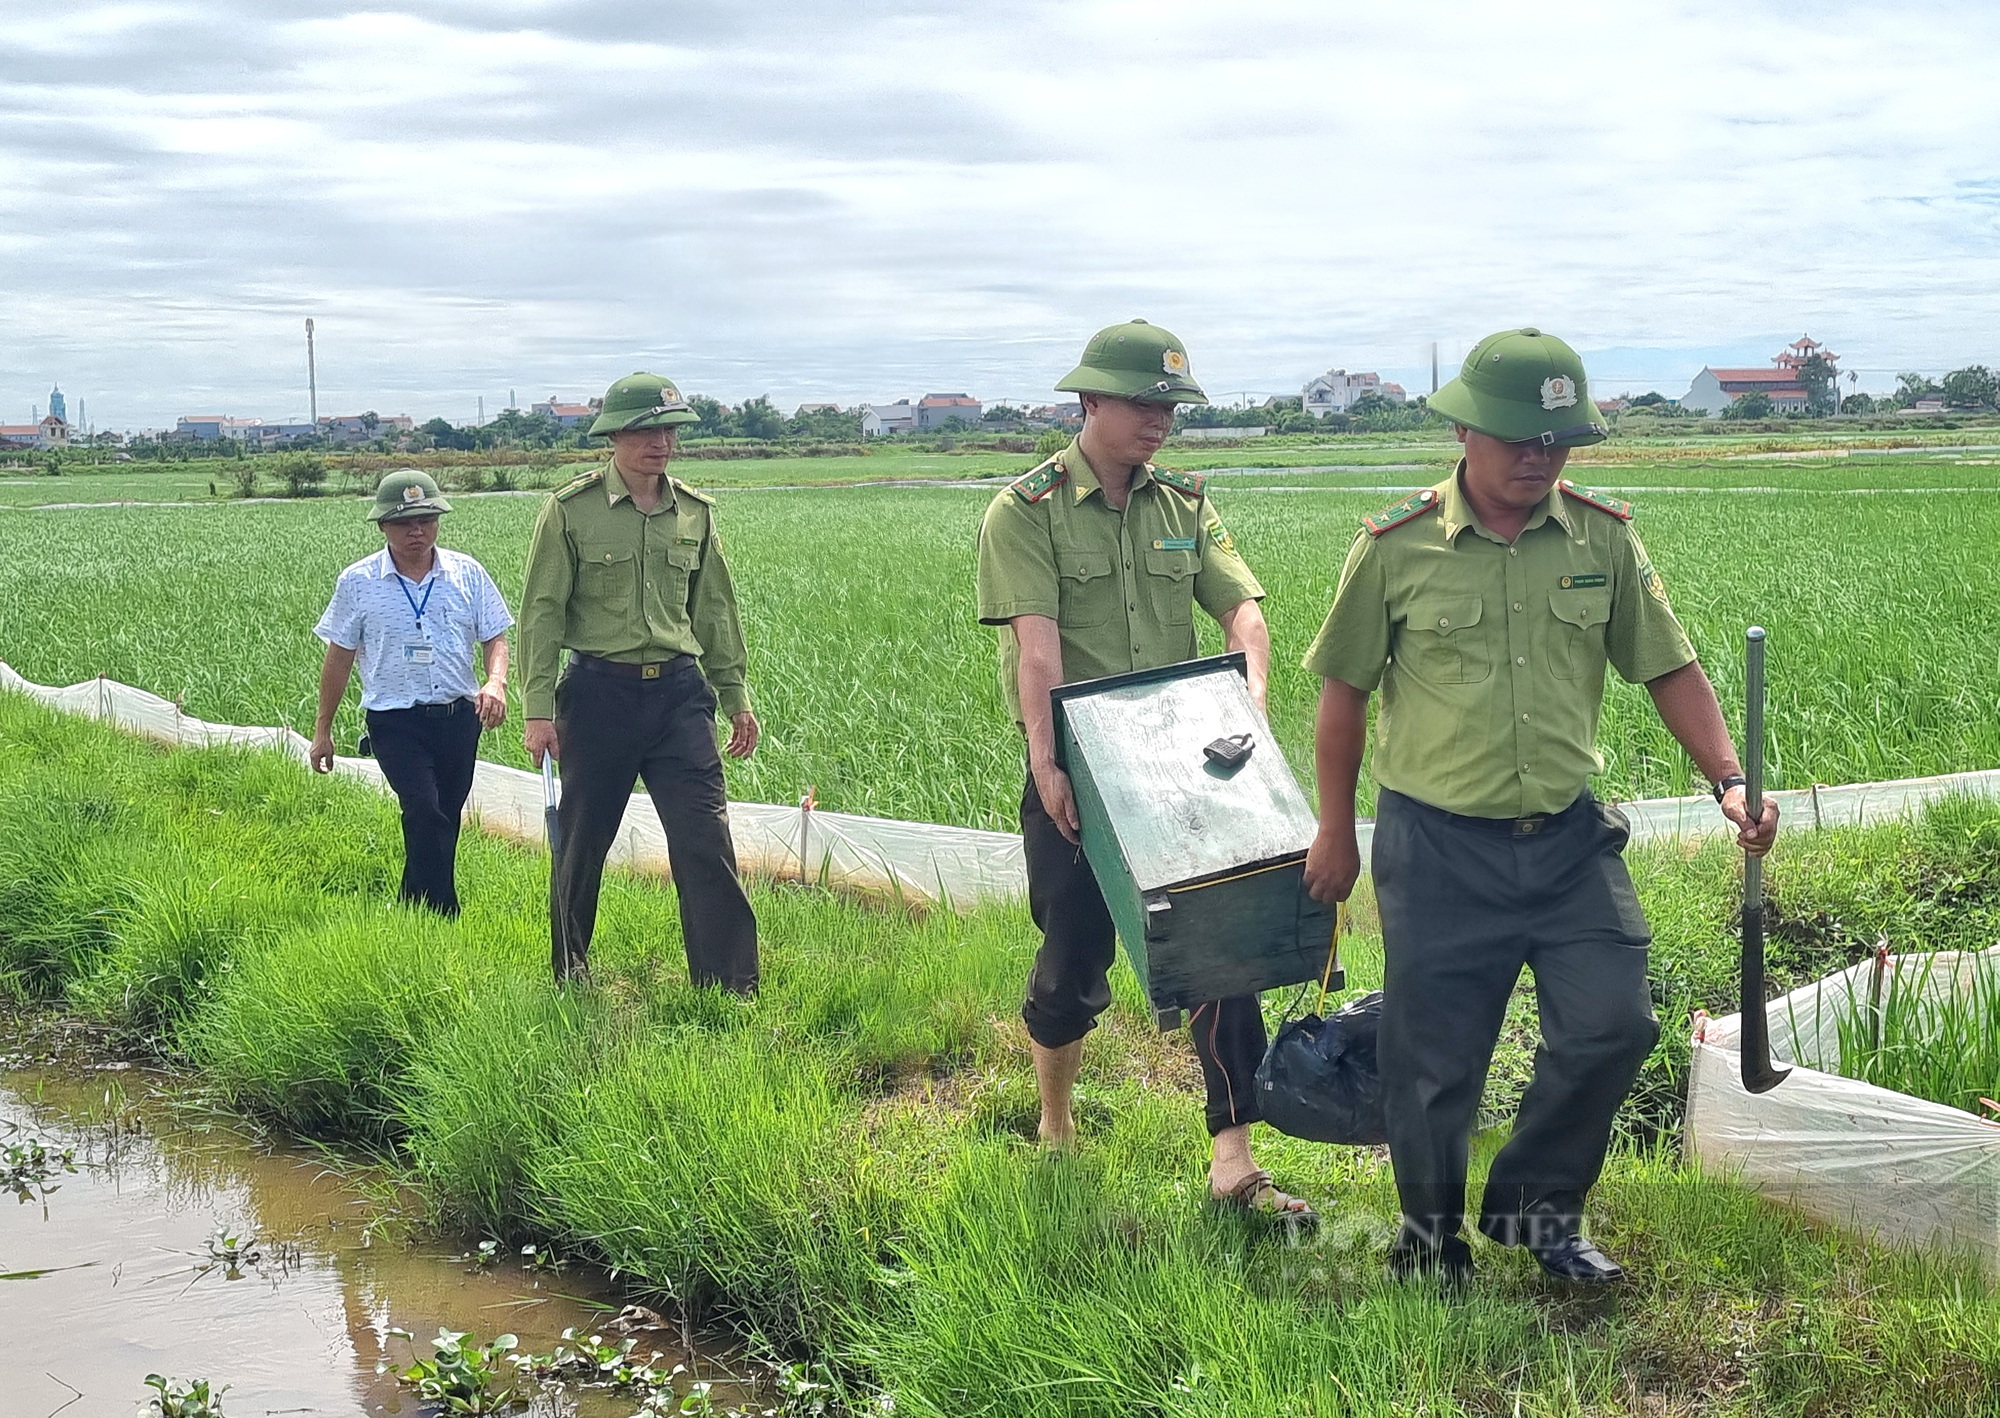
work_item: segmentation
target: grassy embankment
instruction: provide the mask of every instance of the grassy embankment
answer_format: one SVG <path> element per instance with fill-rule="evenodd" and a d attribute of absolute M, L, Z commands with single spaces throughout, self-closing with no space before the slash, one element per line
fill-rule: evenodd
<path fill-rule="evenodd" d="M 1987 1414 L 2000 1388 L 2000 1303 L 1952 1264 L 1878 1254 L 1681 1168 L 1666 1151 L 1621 1151 L 1601 1188 L 1594 1231 L 1638 1276 L 1616 1296 L 1573 1298 L 1545 1288 L 1523 1256 L 1481 1246 L 1482 1282 L 1458 1305 L 1377 1276 L 1393 1205 L 1380 1155 L 1261 1136 L 1262 1157 L 1329 1214 L 1323 1239 L 1295 1250 L 1202 1208 L 1196 1073 L 1182 1037 L 1152 1034 L 1122 967 L 1113 1011 L 1087 1051 L 1081 1154 L 1047 1160 L 1024 1140 L 1034 1113 L 1024 1039 L 1012 1015 L 1030 934 L 1016 909 L 908 921 L 795 890 L 759 892 L 768 983 L 754 1005 L 687 988 L 670 895 L 631 879 L 607 887 L 595 992 L 558 996 L 545 983 L 544 862 L 489 838 L 465 844 L 466 917 L 447 925 L 386 906 L 396 855 L 392 806 L 357 786 L 316 779 L 273 755 L 163 750 L 0 697 L 0 967 L 8 992 L 63 1001 L 196 1068 L 229 1100 L 294 1129 L 391 1153 L 419 1175 L 450 1214 L 497 1234 L 589 1248 L 633 1275 L 780 1348 L 831 1362 L 860 1404 L 889 1393 L 899 1414 L 1895 1414 Z M 2000 925 L 2000 812 L 1953 806 L 1912 827 L 1791 839 L 1774 862 L 1780 983 L 1842 964 L 1886 927 L 1899 947 L 1984 944 Z M 1670 1034 L 1684 996 L 1727 1003 L 1732 859 L 1714 852 L 1639 860 Z M 1364 939 L 1350 961 L 1365 984 L 1379 960 Z"/>
<path fill-rule="evenodd" d="M 1867 781 L 2000 765 L 2000 673 L 1987 623 L 2000 591 L 2000 563 L 1987 552 L 2000 532 L 2000 471 L 1976 460 L 1929 454 L 1808 464 L 1689 460 L 1622 463 L 1599 479 L 1639 498 L 1639 528 L 1734 716 L 1742 626 L 1759 620 L 1772 630 L 1772 769 L 1778 785 Z M 995 679 L 992 632 L 974 624 L 971 547 L 987 491 L 970 487 L 722 492 L 720 516 L 749 627 L 752 683 L 768 733 L 756 759 L 730 768 L 732 794 L 746 801 L 793 801 L 811 783 L 827 808 L 971 825 L 1011 827 L 1020 774 L 1019 745 L 1004 726 Z M 0 656 L 40 682 L 68 682 L 100 673 L 174 698 L 205 719 L 309 727 L 320 646 L 309 635 L 339 568 L 380 544 L 352 499 L 309 503 L 81 510 L 0 516 Z M 1385 502 L 1383 473 L 1278 475 L 1283 491 L 1242 473 L 1219 479 L 1217 502 L 1266 588 L 1276 650 L 1270 712 L 1293 766 L 1306 768 L 1316 684 L 1297 665 L 1324 613 L 1357 518 Z M 1613 680 L 1603 722 L 1601 795 L 1632 798 L 1687 792 L 1694 776 L 1640 692 Z M 478 556 L 517 599 L 533 498 L 465 498 L 448 521 L 446 541 Z M 1921 477 L 1980 492 L 1832 495 L 1846 488 L 1922 486 Z M 486 739 L 487 756 L 524 766 L 516 725 Z M 1822 490 L 1786 495 L 1740 490 L 1807 479 Z M 350 745 L 360 725 L 351 696 L 338 735 Z M 1429 479 L 1429 469 L 1393 473 L 1396 487 Z M 1715 491 L 1645 493 L 1647 484 Z"/>

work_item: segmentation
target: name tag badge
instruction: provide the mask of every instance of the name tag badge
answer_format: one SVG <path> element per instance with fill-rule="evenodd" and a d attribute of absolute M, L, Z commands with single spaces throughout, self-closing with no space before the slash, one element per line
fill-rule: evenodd
<path fill-rule="evenodd" d="M 429 642 L 406 642 L 403 647 L 406 663 L 420 665 L 431 665 L 434 659 L 434 648 Z"/>
<path fill-rule="evenodd" d="M 1188 537 L 1155 539 L 1152 544 L 1154 550 L 1178 550 L 1191 551 L 1197 548 L 1198 543 L 1196 538 Z"/>

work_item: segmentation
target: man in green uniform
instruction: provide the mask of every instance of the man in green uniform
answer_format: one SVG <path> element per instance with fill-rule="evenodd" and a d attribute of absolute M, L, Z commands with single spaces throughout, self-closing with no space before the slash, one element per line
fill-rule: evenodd
<path fill-rule="evenodd" d="M 1115 927 L 1080 845 L 1076 804 L 1068 777 L 1056 764 L 1050 690 L 1059 684 L 1180 662 L 1198 653 L 1192 611 L 1196 602 L 1222 625 L 1228 648 L 1245 652 L 1250 694 L 1262 709 L 1269 661 L 1269 636 L 1258 602 L 1263 593 L 1208 500 L 1202 477 L 1155 468 L 1149 460 L 1170 432 L 1175 404 L 1207 402 L 1190 374 L 1185 346 L 1166 330 L 1137 320 L 1102 330 L 1088 343 L 1080 366 L 1055 387 L 1080 394 L 1086 421 L 1075 442 L 997 495 L 985 514 L 979 540 L 977 601 L 980 620 L 998 627 L 1002 695 L 1027 741 L 1028 774 L 1020 808 L 1032 915 L 1043 935 L 1022 1011 L 1033 1046 L 1044 1143 L 1061 1148 L 1073 1141 L 1072 1095 L 1085 1035 L 1111 1000 L 1106 976 L 1115 954 Z M 1266 1046 L 1258 1000 L 1246 996 L 1202 1004 L 1191 1013 L 1191 1028 L 1207 1086 L 1211 1195 L 1250 1209 L 1310 1219 L 1306 1204 L 1279 1191 L 1251 1157 L 1247 1129 L 1258 1116 L 1253 1077 Z"/>
<path fill-rule="evenodd" d="M 1372 768 L 1380 789 L 1372 861 L 1385 945 L 1385 1001 L 1379 1045 L 1390 1145 L 1404 1223 L 1390 1269 L 1469 1279 L 1472 1253 L 1461 1235 L 1469 1135 L 1507 1002 L 1524 964 L 1534 972 L 1543 1044 L 1510 1138 L 1489 1170 L 1478 1227 L 1496 1242 L 1527 1246 L 1548 1273 L 1585 1284 L 1617 1280 L 1623 1271 L 1580 1234 L 1584 1197 L 1600 1173 L 1615 1114 L 1659 1034 L 1646 975 L 1650 933 L 1621 854 L 1630 832 L 1623 815 L 1594 801 L 1585 780 L 1602 766 L 1594 748 L 1606 664 L 1648 689 L 1665 724 L 1707 778 L 1746 851 L 1767 852 L 1777 831 L 1774 803 L 1752 824 L 1736 754 L 1710 685 L 1631 523 L 1631 506 L 1561 478 L 1569 449 L 1606 438 L 1574 350 L 1531 327 L 1485 338 L 1430 406 L 1456 423 L 1465 454 L 1451 477 L 1365 519 L 1348 553 L 1333 606 L 1304 664 L 1324 679 L 1315 738 L 1321 822 L 1305 868 L 1308 888 L 1322 902 L 1346 899 L 1359 873 L 1354 804 L 1371 691 L 1383 689 Z"/>
<path fill-rule="evenodd" d="M 692 980 L 746 994 L 758 980 L 756 922 L 737 873 L 714 723 L 719 706 L 732 725 L 725 752 L 740 759 L 753 753 L 761 731 L 745 686 L 746 650 L 730 575 L 713 523 L 710 499 L 665 473 L 680 425 L 698 419 L 674 385 L 656 374 L 636 373 L 613 384 L 589 433 L 611 439 L 611 459 L 554 491 L 537 521 L 529 551 L 520 628 L 526 748 L 533 762 L 554 754 L 563 783 L 551 908 L 554 970 L 559 981 L 584 970 L 605 861 L 637 780 L 643 779 L 666 835 Z M 559 684 L 559 659 L 565 646 L 572 652 Z"/>

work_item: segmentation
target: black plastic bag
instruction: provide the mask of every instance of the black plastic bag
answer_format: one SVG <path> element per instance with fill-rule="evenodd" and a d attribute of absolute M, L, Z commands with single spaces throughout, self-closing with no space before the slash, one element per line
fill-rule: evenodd
<path fill-rule="evenodd" d="M 1387 1140 L 1376 1042 L 1384 997 L 1378 990 L 1322 1019 L 1313 1013 L 1283 1025 L 1254 1076 L 1263 1119 L 1287 1135 L 1314 1141 L 1354 1145 L 1384 1144 Z"/>

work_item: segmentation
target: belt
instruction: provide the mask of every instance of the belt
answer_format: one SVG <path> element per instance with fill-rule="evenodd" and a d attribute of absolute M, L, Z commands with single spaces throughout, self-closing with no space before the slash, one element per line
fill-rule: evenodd
<path fill-rule="evenodd" d="M 573 670 L 629 679 L 658 680 L 666 674 L 694 664 L 694 657 L 687 654 L 680 654 L 663 661 L 641 663 L 617 661 L 572 651 L 569 663 Z"/>
<path fill-rule="evenodd" d="M 439 718 L 452 717 L 463 708 L 473 708 L 473 701 L 462 698 L 437 703 L 422 703 L 391 710 L 374 710 L 368 712 L 394 714 L 398 713 L 417 715 L 429 718 Z"/>
<path fill-rule="evenodd" d="M 1589 792 L 1585 790 L 1568 806 L 1556 812 L 1512 818 L 1490 818 L 1462 815 L 1404 796 L 1406 800 L 1457 825 L 1517 837 L 1537 835 L 1561 828 L 1594 799 Z"/>

